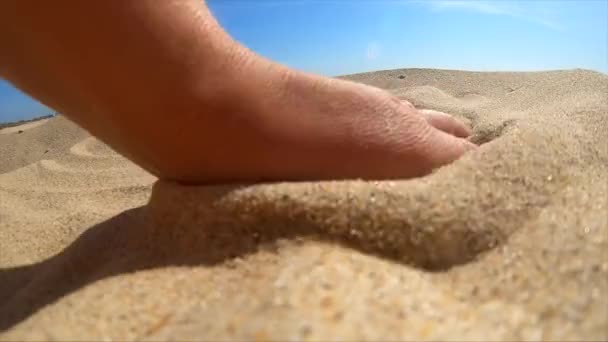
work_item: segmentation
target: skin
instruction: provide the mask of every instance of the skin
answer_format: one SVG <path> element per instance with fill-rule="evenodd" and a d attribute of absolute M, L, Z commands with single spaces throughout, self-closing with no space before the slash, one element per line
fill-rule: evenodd
<path fill-rule="evenodd" d="M 359 178 L 368 179 L 406 178 L 426 175 L 434 169 L 451 162 L 477 147 L 465 139 L 470 133 L 468 128 L 450 116 L 439 112 L 418 110 L 411 105 L 377 88 L 296 71 L 256 55 L 226 35 L 201 0 L 148 0 L 96 1 L 68 0 L 45 1 L 29 0 L 0 0 L 0 75 L 25 92 L 67 116 L 116 150 L 160 178 L 187 183 L 212 183 L 238 181 L 304 180 Z"/>

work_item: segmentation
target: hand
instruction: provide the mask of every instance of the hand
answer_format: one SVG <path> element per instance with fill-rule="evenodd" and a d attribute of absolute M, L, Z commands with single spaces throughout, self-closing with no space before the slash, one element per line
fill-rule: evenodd
<path fill-rule="evenodd" d="M 282 168 L 272 172 L 287 178 L 310 179 L 362 178 L 367 179 L 404 178 L 426 175 L 434 169 L 454 161 L 468 151 L 478 147 L 466 140 L 471 133 L 468 127 L 450 115 L 432 110 L 418 110 L 410 103 L 399 99 L 382 90 L 361 84 L 299 73 L 295 73 L 290 76 L 276 79 L 287 79 L 287 82 L 267 82 L 268 87 L 263 94 L 258 94 L 264 112 L 262 130 L 273 139 L 280 142 L 281 149 L 277 152 L 277 166 L 268 169 Z"/>

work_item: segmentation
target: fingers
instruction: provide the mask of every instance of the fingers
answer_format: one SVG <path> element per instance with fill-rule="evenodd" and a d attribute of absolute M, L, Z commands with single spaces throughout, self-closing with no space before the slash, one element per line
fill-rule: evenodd
<path fill-rule="evenodd" d="M 478 146 L 465 139 L 472 134 L 471 129 L 454 117 L 445 113 L 428 109 L 423 109 L 417 110 L 412 104 L 407 101 L 402 101 L 402 104 L 416 111 L 425 119 L 423 122 L 424 128 L 420 127 L 420 131 L 425 131 L 424 136 L 419 143 L 419 162 L 415 164 L 414 173 L 420 176 L 425 175 L 442 166 L 453 162 L 461 157 L 469 151 L 477 150 Z"/>
<path fill-rule="evenodd" d="M 479 147 L 478 146 L 460 137 L 451 134 L 439 129 L 431 128 L 431 129 L 423 143 L 423 147 L 426 163 L 426 167 L 430 169 L 429 172 L 437 168 L 450 163 L 458 159 L 467 152 L 475 150 Z"/>
<path fill-rule="evenodd" d="M 463 123 L 452 116 L 448 114 L 439 111 L 428 109 L 416 109 L 409 101 L 405 100 L 400 100 L 402 105 L 406 106 L 410 109 L 417 110 L 426 120 L 429 124 L 438 129 L 450 134 L 454 135 L 458 137 L 466 138 L 472 134 L 471 130 Z"/>
<path fill-rule="evenodd" d="M 471 131 L 466 125 L 455 118 L 445 113 L 433 110 L 426 109 L 418 110 L 430 125 L 444 132 L 448 133 L 457 137 L 465 138 L 471 135 L 473 133 Z"/>

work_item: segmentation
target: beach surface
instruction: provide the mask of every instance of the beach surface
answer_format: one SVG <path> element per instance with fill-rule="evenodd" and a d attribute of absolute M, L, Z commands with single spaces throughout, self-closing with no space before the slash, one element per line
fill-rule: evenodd
<path fill-rule="evenodd" d="M 383 181 L 340 181 L 204 186 L 186 186 L 159 181 L 62 116 L 0 130 L 0 340 L 496 340 L 608 340 L 608 75 L 584 70 L 525 73 L 490 73 L 421 69 L 403 69 L 351 75 L 344 78 L 383 88 L 418 107 L 448 112 L 470 125 L 480 149 L 422 179 Z"/>

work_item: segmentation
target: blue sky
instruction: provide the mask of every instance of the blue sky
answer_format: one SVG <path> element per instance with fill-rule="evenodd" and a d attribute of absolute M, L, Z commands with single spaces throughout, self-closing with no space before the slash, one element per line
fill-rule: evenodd
<path fill-rule="evenodd" d="M 498 1 L 334 0 L 208 0 L 208 5 L 224 27 L 233 37 L 261 55 L 301 70 L 333 76 L 374 70 L 413 67 L 476 70 L 518 70 L 522 71 L 579 68 L 591 69 L 608 73 L 608 1 Z M 11 121 L 47 114 L 50 110 L 17 91 L 5 82 L 0 81 L 0 121 Z"/>

